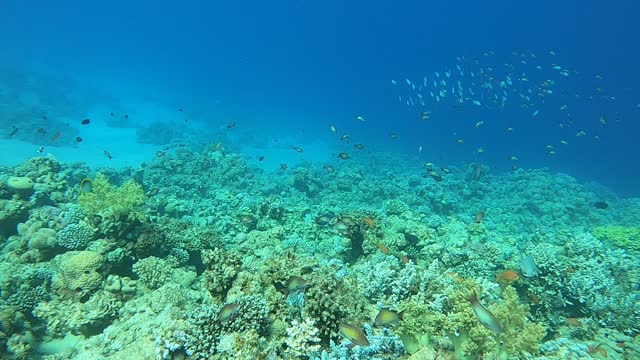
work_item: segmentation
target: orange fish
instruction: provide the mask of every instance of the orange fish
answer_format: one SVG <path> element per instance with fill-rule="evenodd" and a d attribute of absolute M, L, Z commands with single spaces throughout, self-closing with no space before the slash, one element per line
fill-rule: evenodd
<path fill-rule="evenodd" d="M 602 356 L 606 358 L 608 357 L 608 353 L 607 352 L 604 348 L 600 347 L 599 349 L 598 347 L 598 350 Z"/>
<path fill-rule="evenodd" d="M 390 249 L 386 246 L 380 242 L 379 241 L 376 245 L 377 247 L 383 254 L 388 255 L 389 255 L 390 251 Z"/>
<path fill-rule="evenodd" d="M 464 280 L 464 278 L 460 276 L 457 272 L 446 272 L 445 275 L 446 276 L 453 279 L 456 283 L 462 283 Z"/>
<path fill-rule="evenodd" d="M 252 216 L 248 215 L 244 215 L 242 216 L 241 217 L 241 221 L 245 224 L 252 224 L 256 221 L 255 220 Z"/>
<path fill-rule="evenodd" d="M 406 264 L 410 262 L 410 260 L 407 256 L 403 255 L 397 255 L 398 259 L 400 259 L 403 264 Z"/>
<path fill-rule="evenodd" d="M 532 293 L 529 293 L 529 296 L 532 302 L 537 305 L 540 303 L 540 299 L 539 298 L 536 294 Z"/>
<path fill-rule="evenodd" d="M 510 283 L 519 280 L 519 276 L 515 271 L 508 269 L 510 270 L 506 270 L 497 276 L 496 279 L 497 282 L 505 282 Z"/>

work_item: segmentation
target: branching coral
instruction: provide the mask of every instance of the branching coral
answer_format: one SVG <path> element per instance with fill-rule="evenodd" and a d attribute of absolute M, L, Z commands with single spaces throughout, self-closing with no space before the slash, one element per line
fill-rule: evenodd
<path fill-rule="evenodd" d="M 307 356 L 311 357 L 317 354 L 320 350 L 320 338 L 317 336 L 319 331 L 314 325 L 314 321 L 308 318 L 303 321 L 293 320 L 290 327 L 286 328 L 286 347 L 284 353 L 284 355 L 290 358 L 299 358 L 303 356 Z"/>
<path fill-rule="evenodd" d="M 364 309 L 366 302 L 363 296 L 351 290 L 357 288 L 351 279 L 347 278 L 338 278 L 333 268 L 325 266 L 315 271 L 314 276 L 309 279 L 309 287 L 305 289 L 303 315 L 317 320 L 316 326 L 320 329 L 320 337 L 326 345 L 329 343 L 329 339 L 337 332 L 339 321 L 346 321 L 346 319 L 356 319 L 361 318 L 364 313 Z"/>
<path fill-rule="evenodd" d="M 365 263 L 356 271 L 361 274 L 359 282 L 363 288 L 363 294 L 369 299 L 375 302 L 382 302 L 386 304 L 396 304 L 408 297 L 412 292 L 417 290 L 417 286 L 420 280 L 419 271 L 413 262 L 408 263 L 403 265 L 396 257 L 387 256 L 384 261 L 377 262 L 371 269 L 371 263 Z"/>
<path fill-rule="evenodd" d="M 191 325 L 187 331 L 179 336 L 183 342 L 187 355 L 200 359 L 210 358 L 220 352 L 228 352 L 237 346 L 229 343 L 235 341 L 228 335 L 237 334 L 255 333 L 256 337 L 266 335 L 271 321 L 268 315 L 268 307 L 266 301 L 258 296 L 254 295 L 237 298 L 234 303 L 238 304 L 237 314 L 225 321 L 218 321 L 217 318 L 222 306 L 212 305 L 203 305 L 190 312 L 188 321 Z"/>
<path fill-rule="evenodd" d="M 69 224 L 59 231 L 57 232 L 56 236 L 57 244 L 65 248 L 74 250 L 83 249 L 94 239 L 94 229 L 83 221 L 82 222 Z"/>
<path fill-rule="evenodd" d="M 202 250 L 202 256 L 203 262 L 207 267 L 203 274 L 204 283 L 206 288 L 211 294 L 215 298 L 219 300 L 224 299 L 228 291 L 231 287 L 235 278 L 240 270 L 241 262 L 239 258 L 234 252 L 226 251 L 220 248 L 216 248 L 212 250 Z"/>
<path fill-rule="evenodd" d="M 171 280 L 172 270 L 173 270 L 170 264 L 165 260 L 151 256 L 140 260 L 133 264 L 132 270 L 138 277 L 141 283 L 148 287 L 150 289 L 157 289 Z"/>

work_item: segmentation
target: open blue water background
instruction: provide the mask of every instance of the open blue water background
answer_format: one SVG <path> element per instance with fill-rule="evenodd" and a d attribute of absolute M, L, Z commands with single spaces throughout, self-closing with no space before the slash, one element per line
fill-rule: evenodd
<path fill-rule="evenodd" d="M 330 144 L 330 152 L 353 151 L 352 145 L 331 139 L 330 124 L 351 135 L 352 142 L 367 144 L 367 148 L 417 154 L 417 145 L 423 145 L 422 161 L 433 161 L 443 166 L 479 161 L 499 170 L 510 170 L 509 155 L 517 154 L 519 167 L 546 167 L 575 176 L 584 181 L 594 180 L 609 186 L 622 195 L 640 195 L 639 176 L 640 95 L 638 89 L 638 45 L 640 5 L 631 1 L 535 1 L 526 2 L 504 1 L 254 1 L 35 1 L 1 0 L 0 5 L 1 65 L 78 78 L 120 99 L 134 98 L 157 102 L 168 108 L 183 107 L 195 124 L 221 129 L 233 118 L 246 133 L 245 142 L 267 142 L 281 136 L 295 139 L 297 145 L 320 140 Z M 459 112 L 445 106 L 431 106 L 432 116 L 428 122 L 420 121 L 420 110 L 399 103 L 391 80 L 417 79 L 456 66 L 456 57 L 481 58 L 485 64 L 497 67 L 511 59 L 513 50 L 534 53 L 548 67 L 552 62 L 575 69 L 578 73 L 556 87 L 558 96 L 550 97 L 534 120 L 531 116 L 532 109 L 524 110 L 514 105 L 501 110 L 467 107 Z M 576 128 L 564 129 L 557 127 L 561 114 L 557 108 L 567 103 L 574 112 Z M 615 101 L 576 101 L 571 94 L 593 94 L 598 86 L 609 96 L 615 96 Z M 551 144 L 558 149 L 556 156 L 548 156 L 545 145 Z M 584 129 L 590 135 L 576 139 L 576 129 Z M 509 125 L 517 129 L 507 138 L 503 129 Z M 474 151 L 478 146 L 487 149 L 480 159 Z M 491 49 L 496 54 L 485 60 L 482 53 Z M 570 145 L 560 149 L 559 140 L 566 139 Z M 607 125 L 597 122 L 600 115 L 606 115 Z M 481 120 L 487 124 L 477 129 L 472 125 Z M 353 119 L 357 115 L 365 116 L 365 123 Z M 398 139 L 390 139 L 387 133 L 398 133 Z M 548 54 L 549 49 L 558 54 L 551 59 Z M 456 138 L 464 138 L 464 144 L 456 144 Z"/>

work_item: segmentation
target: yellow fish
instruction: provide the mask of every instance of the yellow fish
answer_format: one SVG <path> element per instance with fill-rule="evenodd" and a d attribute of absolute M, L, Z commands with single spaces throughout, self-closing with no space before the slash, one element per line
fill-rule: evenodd
<path fill-rule="evenodd" d="M 398 312 L 386 309 L 381 309 L 375 318 L 374 325 L 379 326 L 391 326 L 398 325 L 402 319 L 402 312 Z"/>
<path fill-rule="evenodd" d="M 231 303 L 223 306 L 220 310 L 217 316 L 216 320 L 221 323 L 231 320 L 238 312 L 240 308 L 240 305 L 236 303 Z"/>
<path fill-rule="evenodd" d="M 348 345 L 348 348 L 352 348 L 357 345 L 362 346 L 369 346 L 370 344 L 368 339 L 361 329 L 355 326 L 349 324 L 341 323 L 339 325 L 339 334 L 344 337 L 352 343 Z"/>

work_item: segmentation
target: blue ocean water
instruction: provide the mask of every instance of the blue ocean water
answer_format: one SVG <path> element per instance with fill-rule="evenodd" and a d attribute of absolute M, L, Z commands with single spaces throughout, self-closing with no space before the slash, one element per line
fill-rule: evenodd
<path fill-rule="evenodd" d="M 628 0 L 613 3 L 591 2 L 432 2 L 412 1 L 394 2 L 336 1 L 222 2 L 188 1 L 178 4 L 172 2 L 118 1 L 103 3 L 72 1 L 27 3 L 20 1 L 3 1 L 0 37 L 4 65 L 29 71 L 34 68 L 60 78 L 70 76 L 113 97 L 105 102 L 152 101 L 171 109 L 182 107 L 193 122 L 215 129 L 235 119 L 256 143 L 291 135 L 299 145 L 318 138 L 331 141 L 328 127 L 333 124 L 342 132 L 349 132 L 353 141 L 381 150 L 416 153 L 420 144 L 424 149 L 421 160 L 446 165 L 479 160 L 498 169 L 509 169 L 513 164 L 506 159 L 515 153 L 520 168 L 544 167 L 608 185 L 622 195 L 637 194 L 638 170 L 632 159 L 639 154 L 636 140 L 639 105 L 636 37 L 639 31 L 633 20 L 638 14 L 638 6 Z M 546 76 L 559 82 L 538 109 L 521 109 L 513 97 L 503 110 L 467 107 L 462 112 L 431 100 L 424 108 L 408 107 L 396 99 L 399 94 L 389 81 L 411 79 L 415 82 L 454 67 L 458 58 L 482 60 L 482 66 L 493 66 L 498 71 L 514 59 L 513 51 L 538 55 L 536 64 L 545 65 Z M 568 130 L 557 127 L 566 115 L 557 108 L 567 104 L 576 124 Z M 555 63 L 575 71 L 566 79 L 549 68 Z M 340 142 L 331 144 L 332 155 L 349 148 Z M 535 71 L 533 58 L 530 64 L 519 66 L 518 71 L 531 73 Z M 426 109 L 433 112 L 428 123 L 420 122 L 420 113 Z M 548 156 L 546 144 L 558 148 L 556 156 Z M 516 131 L 507 138 L 503 130 L 512 126 Z M 585 130 L 587 137 L 575 139 L 578 130 Z M 477 131 L 472 125 L 484 120 L 485 126 Z M 605 127 L 597 121 L 602 114 L 608 119 Z M 481 158 L 473 151 L 479 147 L 486 149 Z M 353 119 L 358 114 L 367 118 L 363 124 Z M 389 133 L 399 134 L 395 142 L 388 138 Z M 496 53 L 488 58 L 481 55 L 488 50 Z M 135 104 L 123 110 L 135 114 Z M 270 130 L 266 133 L 250 130 L 259 127 Z M 454 140 L 464 137 L 465 143 L 460 146 Z M 534 120 L 530 115 L 534 110 L 541 112 Z M 569 146 L 558 145 L 563 138 Z"/>

